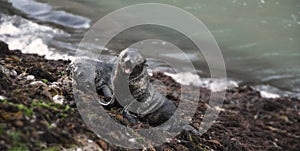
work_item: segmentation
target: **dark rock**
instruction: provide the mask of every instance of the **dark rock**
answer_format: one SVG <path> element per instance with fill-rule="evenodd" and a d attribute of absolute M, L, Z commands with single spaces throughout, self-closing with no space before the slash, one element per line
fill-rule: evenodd
<path fill-rule="evenodd" d="M 0 40 L 0 54 L 7 53 L 9 50 L 8 44 L 7 44 Z"/>
<path fill-rule="evenodd" d="M 12 88 L 12 82 L 8 76 L 3 73 L 0 72 L 0 92 L 3 90 L 11 90 Z"/>
<path fill-rule="evenodd" d="M 35 78 L 40 79 L 46 79 L 51 82 L 57 81 L 56 80 L 51 74 L 40 67 L 34 66 L 32 67 L 27 70 L 27 74 L 28 73 L 35 76 Z"/>
<path fill-rule="evenodd" d="M 50 144 L 55 143 L 56 143 L 60 142 L 59 138 L 49 131 L 44 132 L 43 135 L 42 133 L 40 137 L 42 138 L 40 139 Z"/>
<path fill-rule="evenodd" d="M 282 108 L 281 104 L 280 104 L 277 102 L 272 102 L 272 103 L 269 101 L 267 101 L 263 103 L 263 109 L 267 111 L 272 111 L 270 112 L 275 111 L 277 111 L 281 109 Z"/>

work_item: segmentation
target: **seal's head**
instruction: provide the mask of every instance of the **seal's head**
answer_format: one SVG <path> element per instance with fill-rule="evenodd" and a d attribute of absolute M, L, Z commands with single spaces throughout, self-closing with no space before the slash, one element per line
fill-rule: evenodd
<path fill-rule="evenodd" d="M 141 74 L 143 72 L 144 68 L 146 65 L 146 60 L 145 58 L 137 49 L 127 48 L 120 53 L 119 57 L 119 61 L 120 67 L 123 73 L 130 76 L 130 77 L 134 77 Z"/>

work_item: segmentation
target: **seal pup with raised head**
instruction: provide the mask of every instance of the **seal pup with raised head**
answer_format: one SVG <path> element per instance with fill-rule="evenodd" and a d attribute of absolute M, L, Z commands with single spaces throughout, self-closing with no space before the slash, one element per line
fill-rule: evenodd
<path fill-rule="evenodd" d="M 136 115 L 139 120 L 149 123 L 152 126 L 156 126 L 161 124 L 171 118 L 176 110 L 176 106 L 172 101 L 168 99 L 155 89 L 149 80 L 149 76 L 147 70 L 146 58 L 136 49 L 129 48 L 124 50 L 120 53 L 115 69 L 115 72 L 113 80 L 113 88 L 114 96 L 121 105 L 124 106 L 124 112 L 126 116 L 132 119 L 132 113 Z"/>

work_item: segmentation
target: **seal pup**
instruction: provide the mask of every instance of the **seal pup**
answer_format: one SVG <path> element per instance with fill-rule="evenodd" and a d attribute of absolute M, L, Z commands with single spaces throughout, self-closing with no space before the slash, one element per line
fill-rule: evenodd
<path fill-rule="evenodd" d="M 122 51 L 119 56 L 117 62 L 115 69 L 115 73 L 113 79 L 113 88 L 114 96 L 117 100 L 124 108 L 124 113 L 125 117 L 135 121 L 132 119 L 136 118 L 141 121 L 147 122 L 152 126 L 157 126 L 163 123 L 172 117 L 177 108 L 173 102 L 169 100 L 154 88 L 154 86 L 150 83 L 149 79 L 149 75 L 147 69 L 146 58 L 136 49 L 129 48 Z"/>

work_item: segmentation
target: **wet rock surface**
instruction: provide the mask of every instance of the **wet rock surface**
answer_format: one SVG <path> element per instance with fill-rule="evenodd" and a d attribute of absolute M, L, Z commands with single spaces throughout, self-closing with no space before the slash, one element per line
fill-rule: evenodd
<path fill-rule="evenodd" d="M 72 90 L 72 78 L 67 74 L 66 69 L 70 62 L 61 60 L 55 61 L 51 60 L 47 60 L 43 57 L 32 54 L 23 54 L 18 50 L 10 51 L 5 43 L 0 42 L 0 66 L 5 67 L 5 71 L 11 72 L 0 72 L 0 150 L 38 150 L 45 149 L 60 150 L 67 149 L 98 150 L 129 150 L 112 145 L 97 137 L 86 125 L 83 121 L 76 107 Z M 239 87 L 227 91 L 220 115 L 210 129 L 203 135 L 199 136 L 187 131 L 183 131 L 168 143 L 155 147 L 150 147 L 149 150 L 265 150 L 298 150 L 300 147 L 300 100 L 283 97 L 275 99 L 270 99 L 262 98 L 258 92 L 249 87 Z M 154 73 L 150 80 L 159 80 L 165 85 L 167 98 L 174 101 L 177 106 L 180 102 L 178 94 L 182 93 L 193 96 L 194 92 L 199 90 L 193 87 L 187 92 L 181 92 L 180 85 L 171 78 L 161 73 Z M 211 108 L 209 104 L 210 91 L 201 87 L 198 108 L 191 125 L 197 129 L 201 126 L 201 122 L 207 108 Z M 116 108 L 109 113 L 123 124 L 127 124 Z M 143 126 L 137 125 L 131 127 L 138 129 L 142 127 L 147 127 L 146 122 Z M 15 75 L 5 73 L 12 73 L 15 71 Z M 120 133 L 117 137 L 122 137 Z"/>

